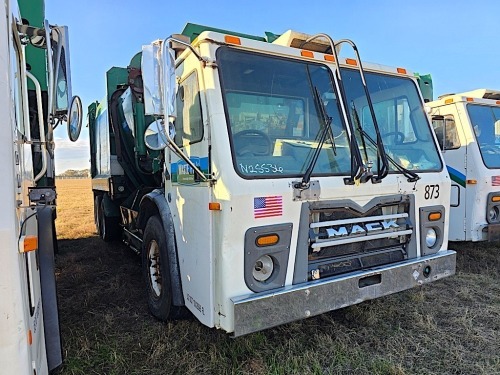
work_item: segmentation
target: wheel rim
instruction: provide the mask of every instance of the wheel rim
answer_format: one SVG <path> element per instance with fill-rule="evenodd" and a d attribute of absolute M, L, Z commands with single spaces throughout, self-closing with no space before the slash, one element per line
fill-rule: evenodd
<path fill-rule="evenodd" d="M 148 257 L 149 271 L 149 280 L 151 288 L 156 296 L 158 298 L 161 294 L 162 289 L 161 278 L 160 256 L 159 245 L 155 240 L 151 240 L 149 244 L 147 253 Z"/>

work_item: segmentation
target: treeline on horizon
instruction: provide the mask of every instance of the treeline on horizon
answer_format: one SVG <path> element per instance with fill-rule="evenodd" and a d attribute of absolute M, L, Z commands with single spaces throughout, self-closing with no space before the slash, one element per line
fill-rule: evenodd
<path fill-rule="evenodd" d="M 85 178 L 90 176 L 90 169 L 76 170 L 70 169 L 56 175 L 58 176 L 55 177 L 62 177 Z"/>

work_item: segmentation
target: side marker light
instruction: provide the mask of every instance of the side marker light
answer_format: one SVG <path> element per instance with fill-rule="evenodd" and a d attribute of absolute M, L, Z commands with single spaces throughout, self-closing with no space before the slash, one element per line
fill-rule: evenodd
<path fill-rule="evenodd" d="M 37 250 L 38 248 L 38 237 L 33 235 L 28 235 L 26 236 L 22 236 L 20 241 L 19 248 L 20 253 L 24 253 Z"/>
<path fill-rule="evenodd" d="M 301 50 L 301 56 L 310 58 L 314 58 L 314 53 L 311 51 L 305 50 Z"/>
<path fill-rule="evenodd" d="M 221 210 L 221 206 L 219 202 L 209 202 L 209 210 L 215 211 L 219 211 Z"/>
<path fill-rule="evenodd" d="M 230 44 L 241 45 L 241 41 L 240 38 L 234 36 L 228 35 L 226 35 L 224 39 L 225 39 L 225 42 Z"/>

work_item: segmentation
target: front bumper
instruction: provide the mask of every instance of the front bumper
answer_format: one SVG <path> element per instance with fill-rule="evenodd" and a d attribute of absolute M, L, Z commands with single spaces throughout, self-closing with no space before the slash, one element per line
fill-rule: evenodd
<path fill-rule="evenodd" d="M 456 266 L 456 251 L 446 250 L 439 253 L 369 270 L 287 287 L 278 291 L 263 294 L 238 297 L 232 299 L 234 314 L 234 336 L 236 337 L 297 320 L 313 316 L 405 290 L 420 285 L 426 284 L 454 274 Z M 430 271 L 429 275 L 424 275 L 424 270 L 429 265 Z"/>

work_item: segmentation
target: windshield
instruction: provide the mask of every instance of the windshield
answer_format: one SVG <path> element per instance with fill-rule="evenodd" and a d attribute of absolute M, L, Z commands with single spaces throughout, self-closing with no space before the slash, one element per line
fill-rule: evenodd
<path fill-rule="evenodd" d="M 302 177 L 308 168 L 315 150 L 318 146 L 321 130 L 325 122 L 321 116 L 320 105 L 315 98 L 316 89 L 326 109 L 327 115 L 332 118 L 331 126 L 332 130 L 326 138 L 312 173 L 313 176 L 324 175 L 349 175 L 351 166 L 350 152 L 345 123 L 342 119 L 329 68 L 323 65 L 278 58 L 221 47 L 217 57 L 233 155 L 233 162 L 238 173 L 246 178 L 269 178 L 297 176 Z"/>
<path fill-rule="evenodd" d="M 489 168 L 500 168 L 500 108 L 473 104 L 468 104 L 467 109 L 479 148 L 485 165 Z"/>
<path fill-rule="evenodd" d="M 422 106 L 416 86 L 412 80 L 407 78 L 384 75 L 370 72 L 365 72 L 366 81 L 385 150 L 388 156 L 401 166 L 412 171 L 432 171 L 441 170 L 442 166 L 439 153 L 433 139 L 430 127 Z M 363 159 L 371 161 L 375 164 L 377 156 L 375 146 L 362 138 L 363 132 L 376 141 L 375 128 L 358 70 L 342 68 L 342 77 L 347 97 L 349 113 L 354 125 L 356 135 Z M 396 167 L 390 163 L 390 170 L 395 171 Z"/>

